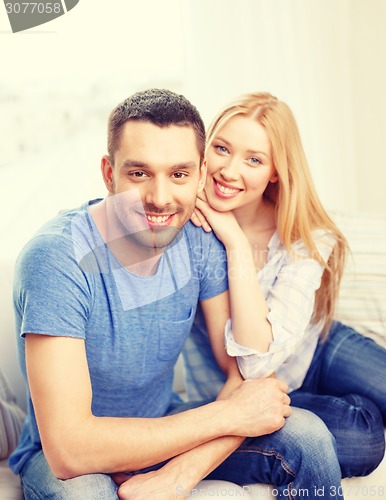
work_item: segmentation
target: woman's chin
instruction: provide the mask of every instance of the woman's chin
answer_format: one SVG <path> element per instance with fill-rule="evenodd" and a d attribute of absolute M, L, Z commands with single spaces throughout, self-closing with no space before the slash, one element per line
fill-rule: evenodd
<path fill-rule="evenodd" d="M 219 212 L 227 212 L 232 210 L 237 207 L 237 202 L 235 205 L 234 200 L 235 199 L 221 199 L 214 195 L 213 194 L 208 196 L 208 193 L 207 196 L 207 200 L 210 206 L 215 210 Z"/>

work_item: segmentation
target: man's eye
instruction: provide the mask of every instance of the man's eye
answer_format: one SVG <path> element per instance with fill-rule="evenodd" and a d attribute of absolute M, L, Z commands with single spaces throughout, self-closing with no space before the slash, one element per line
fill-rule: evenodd
<path fill-rule="evenodd" d="M 175 172 L 173 175 L 174 178 L 178 179 L 182 179 L 186 177 L 187 175 L 186 173 L 182 172 Z"/>
<path fill-rule="evenodd" d="M 146 174 L 144 172 L 140 171 L 133 171 L 135 172 L 130 172 L 129 175 L 136 178 L 141 178 L 145 177 Z"/>

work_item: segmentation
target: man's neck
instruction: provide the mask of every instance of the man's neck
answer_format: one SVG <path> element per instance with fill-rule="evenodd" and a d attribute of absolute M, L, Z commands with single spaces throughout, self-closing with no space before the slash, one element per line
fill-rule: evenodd
<path fill-rule="evenodd" d="M 107 215 L 105 199 L 97 204 L 90 206 L 89 212 L 102 238 L 117 261 L 130 272 L 136 275 L 143 277 L 154 275 L 157 271 L 159 262 L 164 250 L 156 248 L 143 246 L 138 244 L 132 239 L 123 234 L 119 223 L 115 216 Z"/>

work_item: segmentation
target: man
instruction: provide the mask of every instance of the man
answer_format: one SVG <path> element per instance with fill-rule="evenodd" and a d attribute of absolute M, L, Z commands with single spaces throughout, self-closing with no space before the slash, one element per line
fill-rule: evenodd
<path fill-rule="evenodd" d="M 18 447 L 10 459 L 10 465 L 21 477 L 26 498 L 117 498 L 117 484 L 128 478 L 115 473 L 139 471 L 167 462 L 159 471 L 140 474 L 123 482 L 119 492 L 120 498 L 173 498 L 178 490 L 188 491 L 236 449 L 246 437 L 268 434 L 282 427 L 291 410 L 285 384 L 275 380 L 242 381 L 235 366 L 218 346 L 213 346 L 228 378 L 220 400 L 187 410 L 172 392 L 173 367 L 190 330 L 199 300 L 212 338 L 220 339 L 229 314 L 225 259 L 223 250 L 216 238 L 187 223 L 193 210 L 197 193 L 203 188 L 205 176 L 204 151 L 205 135 L 203 123 L 196 109 L 183 97 L 168 91 L 154 89 L 136 94 L 116 107 L 109 118 L 108 153 L 101 161 L 102 174 L 108 193 L 104 200 L 94 200 L 75 210 L 63 212 L 45 226 L 24 249 L 18 261 L 15 278 L 15 305 L 22 369 L 27 378 L 30 393 L 28 417 Z M 296 458 L 300 476 L 301 453 Z"/>

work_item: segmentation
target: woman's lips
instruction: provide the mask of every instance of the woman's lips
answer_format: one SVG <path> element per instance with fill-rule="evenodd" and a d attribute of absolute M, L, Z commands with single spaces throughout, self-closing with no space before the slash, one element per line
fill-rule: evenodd
<path fill-rule="evenodd" d="M 213 181 L 214 191 L 217 196 L 224 199 L 229 199 L 233 198 L 239 194 L 242 190 L 242 189 L 231 187 L 222 183 L 213 178 Z"/>

